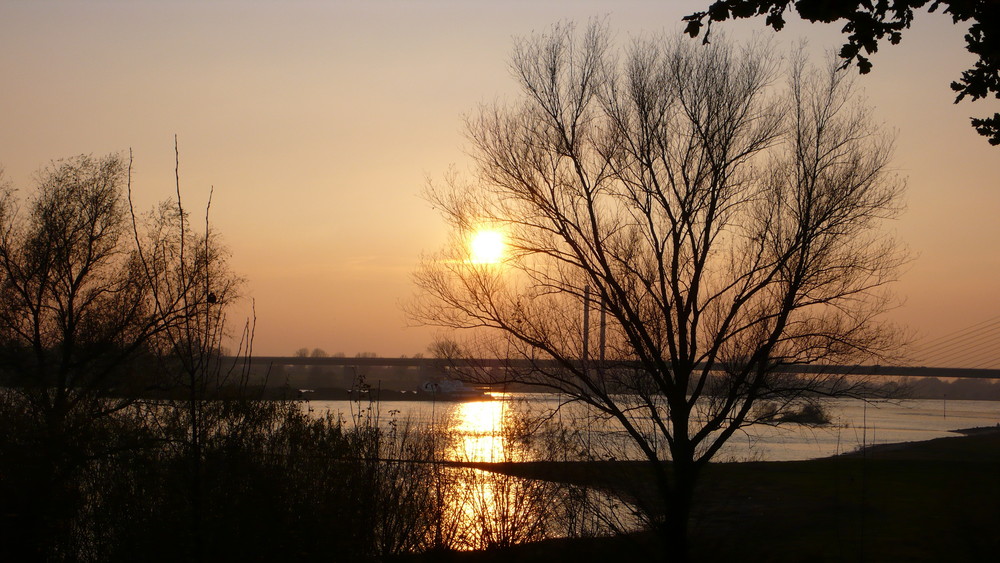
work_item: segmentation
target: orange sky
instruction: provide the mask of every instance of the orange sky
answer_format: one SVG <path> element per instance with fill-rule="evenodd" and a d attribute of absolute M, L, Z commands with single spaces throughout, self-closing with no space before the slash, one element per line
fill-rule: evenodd
<path fill-rule="evenodd" d="M 422 252 L 432 252 L 445 241 L 444 225 L 419 195 L 428 176 L 440 178 L 450 165 L 465 169 L 461 117 L 483 102 L 511 96 L 514 90 L 505 65 L 515 37 L 546 29 L 553 22 L 604 16 L 621 41 L 641 32 L 680 31 L 679 19 L 710 1 L 503 1 L 205 2 L 34 2 L 9 0 L 0 4 L 0 163 L 17 186 L 30 188 L 32 173 L 52 159 L 79 154 L 134 150 L 138 202 L 142 208 L 173 194 L 173 134 L 180 138 L 182 188 L 189 208 L 203 207 L 209 186 L 214 185 L 213 220 L 232 250 L 234 268 L 248 279 L 247 294 L 255 299 L 257 318 L 255 352 L 262 355 L 286 355 L 303 346 L 350 354 L 367 351 L 389 356 L 423 352 L 435 333 L 429 329 L 409 328 L 399 305 L 414 294 L 409 276 Z M 968 126 L 968 118 L 998 111 L 996 101 L 954 105 L 949 85 L 973 60 L 963 47 L 963 30 L 941 14 L 920 14 L 899 47 L 886 46 L 874 59 L 875 71 L 859 81 L 880 119 L 897 132 L 897 168 L 909 178 L 908 211 L 892 226 L 917 257 L 896 288 L 907 302 L 893 317 L 931 338 L 1000 314 L 1000 148 L 991 147 Z M 732 39 L 748 38 L 755 31 L 775 38 L 780 52 L 804 36 L 817 54 L 840 45 L 837 27 L 793 23 L 776 36 L 758 20 L 720 25 Z"/>

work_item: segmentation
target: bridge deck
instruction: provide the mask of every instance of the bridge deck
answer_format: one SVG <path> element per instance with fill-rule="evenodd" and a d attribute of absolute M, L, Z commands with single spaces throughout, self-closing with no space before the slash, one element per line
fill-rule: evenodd
<path fill-rule="evenodd" d="M 250 359 L 251 365 L 300 366 L 373 366 L 422 368 L 433 369 L 448 365 L 463 367 L 529 369 L 533 368 L 546 369 L 557 369 L 559 364 L 551 360 L 536 360 L 468 359 L 448 360 L 425 358 L 369 358 L 325 357 L 321 358 L 270 356 L 257 356 Z M 820 373 L 904 377 L 936 377 L 988 379 L 1000 379 L 1000 369 L 977 369 L 948 367 L 861 365 L 846 366 L 842 365 L 803 365 L 782 367 L 780 371 L 790 373 Z"/>

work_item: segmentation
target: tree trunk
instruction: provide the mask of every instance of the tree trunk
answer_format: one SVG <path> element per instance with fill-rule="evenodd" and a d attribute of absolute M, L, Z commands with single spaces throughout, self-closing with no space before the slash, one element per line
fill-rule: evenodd
<path fill-rule="evenodd" d="M 664 560 L 673 563 L 683 563 L 689 560 L 690 543 L 688 534 L 691 511 L 693 503 L 693 496 L 696 479 L 695 468 L 692 460 L 686 456 L 680 456 L 672 462 L 674 482 L 672 488 L 666 495 L 666 509 L 661 536 L 663 545 Z"/>

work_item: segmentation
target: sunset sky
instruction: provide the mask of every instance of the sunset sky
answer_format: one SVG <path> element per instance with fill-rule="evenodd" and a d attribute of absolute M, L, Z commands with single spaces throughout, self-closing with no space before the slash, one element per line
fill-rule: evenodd
<path fill-rule="evenodd" d="M 450 167 L 468 170 L 462 119 L 481 103 L 512 98 L 516 92 L 506 66 L 515 39 L 567 19 L 583 25 L 592 17 L 604 17 L 621 45 L 640 33 L 680 33 L 680 17 L 709 5 L 709 0 L 691 1 L 441 1 L 38 2 L 5 0 L 0 6 L 0 164 L 17 187 L 30 190 L 33 172 L 51 160 L 83 153 L 99 155 L 133 149 L 133 184 L 141 209 L 173 195 L 173 136 L 179 137 L 181 186 L 189 210 L 200 212 L 213 185 L 212 221 L 232 250 L 232 267 L 247 279 L 245 293 L 256 301 L 256 354 L 289 355 L 302 346 L 346 353 L 373 352 L 389 357 L 424 352 L 436 332 L 409 326 L 400 306 L 415 295 L 410 276 L 421 254 L 435 251 L 447 239 L 443 222 L 420 196 L 428 178 L 441 178 Z M 858 80 L 880 120 L 897 133 L 896 168 L 908 178 L 907 213 L 891 225 L 916 257 L 896 289 L 907 301 L 892 317 L 923 336 L 935 337 L 1000 314 L 1000 151 L 975 134 L 967 118 L 997 112 L 997 101 L 955 105 L 948 85 L 974 60 L 964 49 L 963 29 L 944 15 L 920 13 L 898 47 L 886 46 L 873 58 L 874 72 Z M 773 38 L 780 54 L 805 37 L 816 56 L 843 43 L 838 27 L 793 23 L 776 35 L 759 19 L 719 25 L 731 39 L 746 39 L 755 33 Z"/>

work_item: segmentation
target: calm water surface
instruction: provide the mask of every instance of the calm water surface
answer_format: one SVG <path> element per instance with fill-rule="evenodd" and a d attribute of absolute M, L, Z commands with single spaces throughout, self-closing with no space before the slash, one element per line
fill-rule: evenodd
<path fill-rule="evenodd" d="M 370 414 L 378 417 L 380 423 L 405 420 L 448 432 L 457 439 L 447 455 L 452 459 L 478 461 L 524 461 L 540 457 L 539 453 L 516 447 L 517 441 L 510 438 L 523 427 L 526 420 L 550 429 L 556 424 L 576 432 L 576 440 L 581 446 L 586 445 L 596 457 L 638 458 L 613 422 L 594 419 L 580 405 L 570 405 L 559 409 L 560 397 L 549 394 L 506 394 L 489 401 L 459 402 L 395 401 L 372 405 L 347 401 L 310 401 L 309 408 L 318 415 L 330 412 L 348 419 L 359 414 Z M 861 446 L 922 440 L 955 435 L 952 431 L 965 428 L 997 425 L 1000 421 L 1000 401 L 910 400 L 891 403 L 867 404 L 862 401 L 844 399 L 830 402 L 827 407 L 833 423 L 818 429 L 789 424 L 781 427 L 751 427 L 730 439 L 716 459 L 722 461 L 767 460 L 800 460 L 824 457 L 855 450 Z M 558 459 L 559 452 L 547 451 L 548 457 Z"/>

